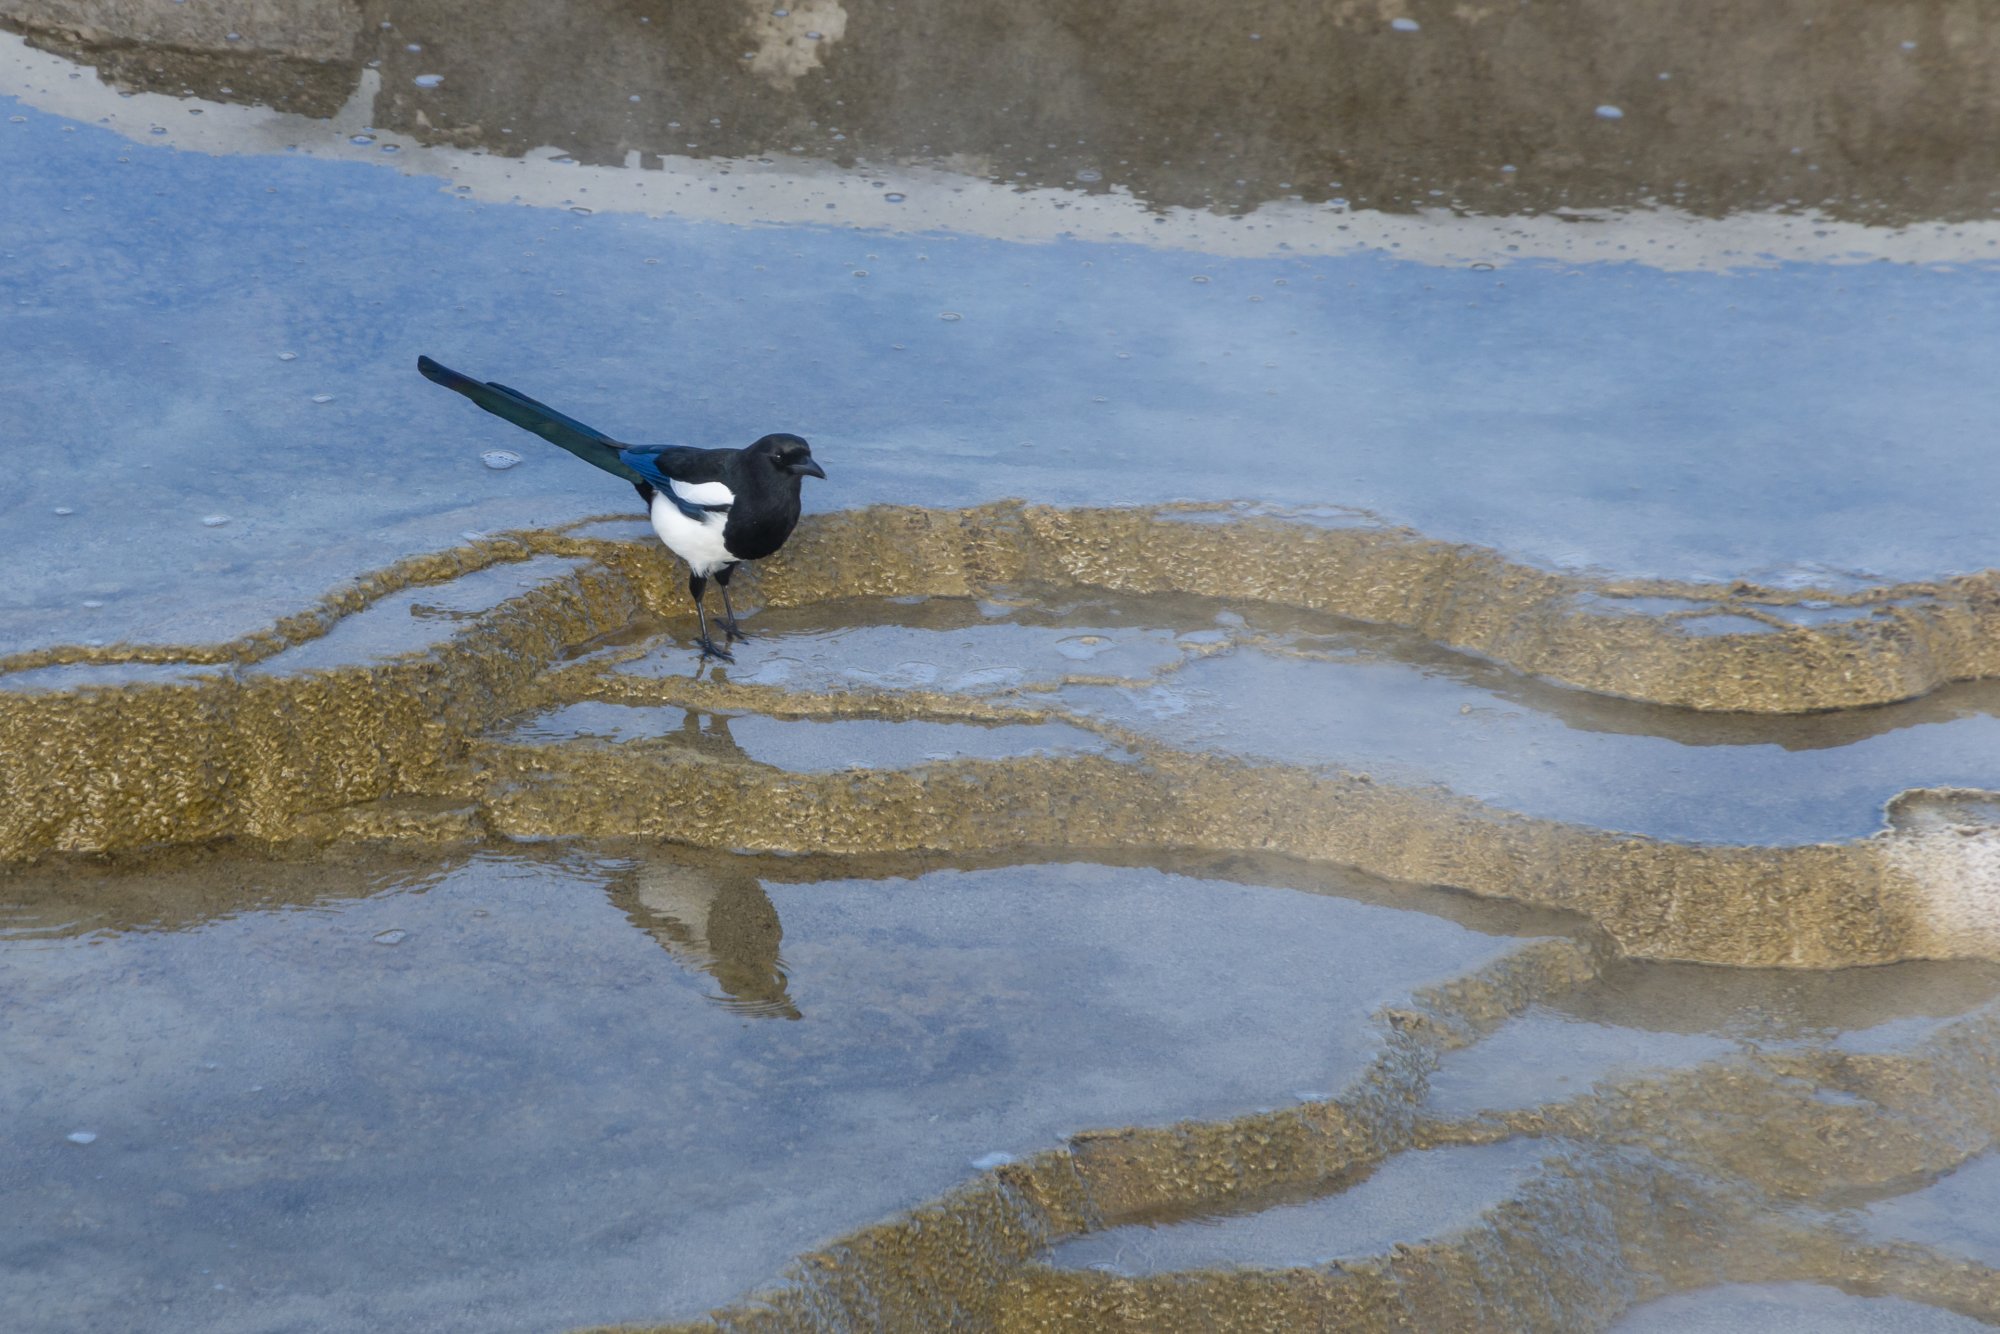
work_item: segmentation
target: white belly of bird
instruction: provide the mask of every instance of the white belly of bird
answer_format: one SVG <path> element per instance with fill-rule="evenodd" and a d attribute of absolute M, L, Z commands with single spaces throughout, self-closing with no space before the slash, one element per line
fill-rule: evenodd
<path fill-rule="evenodd" d="M 723 544 L 723 532 L 727 519 L 726 513 L 708 513 L 698 521 L 687 516 L 671 500 L 656 494 L 651 502 L 650 518 L 653 528 L 664 544 L 687 563 L 694 574 L 705 577 L 734 561 Z"/>

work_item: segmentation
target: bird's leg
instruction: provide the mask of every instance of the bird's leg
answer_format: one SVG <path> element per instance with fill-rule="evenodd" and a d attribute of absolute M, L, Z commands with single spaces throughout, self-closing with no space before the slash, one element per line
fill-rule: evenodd
<path fill-rule="evenodd" d="M 751 637 L 742 630 L 731 606 L 728 585 L 735 566 L 731 565 L 718 570 L 714 576 L 716 582 L 721 592 L 725 607 L 725 617 L 720 623 L 729 641 L 747 640 Z"/>
<path fill-rule="evenodd" d="M 688 586 L 696 607 L 700 629 L 700 634 L 697 643 L 704 659 L 714 657 L 726 662 L 733 662 L 733 655 L 725 648 L 715 643 L 710 637 L 706 620 L 703 598 L 707 581 L 706 577 L 690 572 Z"/>

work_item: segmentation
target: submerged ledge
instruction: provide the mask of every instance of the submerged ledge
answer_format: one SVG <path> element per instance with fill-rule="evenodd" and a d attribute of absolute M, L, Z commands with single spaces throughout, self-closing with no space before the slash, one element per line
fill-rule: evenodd
<path fill-rule="evenodd" d="M 1647 1300 L 1732 1283 L 1805 1282 L 1896 1297 L 1990 1322 L 2000 1318 L 2000 1271 L 1928 1245 L 1863 1235 L 1839 1209 L 1853 1198 L 1890 1194 L 1962 1166 L 1993 1147 L 1989 1087 L 1995 1072 L 1996 1013 L 1990 1003 L 1945 1023 L 1911 1047 L 1859 1060 L 1821 1049 L 1753 1053 L 1600 1085 L 1584 1095 L 1513 1114 L 1440 1120 L 1427 1106 L 1431 1075 L 1452 1052 L 1473 1047 L 1536 1004 L 1592 984 L 1604 960 L 1575 941 L 1545 941 L 1375 1015 L 1385 1048 L 1365 1074 L 1336 1098 L 1219 1121 L 1086 1133 L 1034 1158 L 1001 1166 L 942 1198 L 799 1258 L 780 1285 L 696 1321 L 654 1330 L 800 1331 L 856 1327 L 1028 1330 L 1517 1328 L 1602 1328 Z M 1545 1161 L 1464 1227 L 1373 1255 L 1293 1267 L 1198 1268 L 1141 1276 L 1051 1267 L 1047 1254 L 1064 1240 L 1113 1228 L 1257 1213 L 1346 1190 L 1400 1156 L 1442 1147 L 1522 1142 L 1540 1145 Z"/>
<path fill-rule="evenodd" d="M 1781 714 L 1859 708 L 1915 699 L 1952 682 L 2000 678 L 2000 571 L 1860 588 L 1798 588 L 1603 577 L 1534 567 L 1477 546 L 1442 542 L 1354 511 L 1285 511 L 1272 506 L 1227 503 L 1067 509 L 1009 501 L 960 510 L 881 506 L 806 517 L 788 548 L 757 571 L 762 605 L 783 609 L 855 596 L 974 596 L 994 587 L 1030 583 L 1139 594 L 1178 593 L 1314 611 L 1407 630 L 1445 648 L 1480 655 L 1520 673 L 1592 693 L 1699 711 Z M 267 631 L 222 644 L 56 646 L 0 657 L 0 690 L 14 687 L 9 673 L 69 663 L 251 664 L 326 633 L 341 619 L 396 591 L 443 582 L 500 563 L 547 555 L 588 558 L 624 576 L 638 605 L 676 616 L 684 599 L 662 556 L 586 533 L 609 520 L 589 520 L 558 530 L 508 533 L 411 559 L 352 581 Z"/>
<path fill-rule="evenodd" d="M 1841 841 L 1756 844 L 1672 841 L 1524 814 L 1425 782 L 1351 770 L 1337 748 L 1318 765 L 1247 756 L 1147 727 L 1144 717 L 1076 709 L 1072 696 L 1143 691 L 1206 655 L 1234 650 L 1225 634 L 1167 633 L 1172 651 L 1065 644 L 1056 677 L 1003 679 L 1001 670 L 816 681 L 787 671 L 770 642 L 750 644 L 740 667 L 680 674 L 644 670 L 648 637 L 685 618 L 681 582 L 657 547 L 569 531 L 496 538 L 380 571 L 263 634 L 230 645 L 56 650 L 10 661 L 0 696 L 0 860 L 245 838 L 266 840 L 654 837 L 694 846 L 795 852 L 984 854 L 1020 847 L 1265 851 L 1587 915 L 1629 957 L 1813 969 L 1921 958 L 2000 958 L 2000 822 L 1985 791 L 1912 789 L 1890 804 L 1888 828 Z M 838 598 L 1006 598 L 1012 589 L 1206 595 L 1382 622 L 1549 677 L 1552 659 L 1626 687 L 1658 683 L 1709 700 L 1815 707 L 1868 675 L 1884 688 L 1944 655 L 1914 646 L 1928 627 L 1973 651 L 1989 578 L 1844 597 L 1859 619 L 1714 635 L 1685 634 L 1682 600 L 1720 608 L 1797 606 L 1831 596 L 1656 586 L 1611 590 L 1396 531 L 1217 509 L 1067 510 L 1001 504 L 963 512 L 880 508 L 819 517 L 756 580 L 765 611 L 832 603 L 838 616 L 876 616 Z M 797 723 L 862 719 L 928 724 L 850 768 L 826 757 L 802 769 L 773 763 L 772 738 L 701 731 L 697 715 L 758 715 L 773 738 Z M 620 741 L 517 724 L 587 701 L 659 710 L 676 728 Z M 101 663 L 182 664 L 168 679 L 104 682 Z M 964 726 L 1021 728 L 980 747 L 925 753 Z M 1644 611 L 1605 611 L 1585 596 L 1654 598 Z"/>
<path fill-rule="evenodd" d="M 1437 627 L 1479 630 L 1515 653 L 1616 627 L 1647 661 L 1742 690 L 1756 684 L 1718 664 L 1771 661 L 1883 626 L 1884 645 L 1923 622 L 1906 608 L 1938 590 L 1845 595 L 1589 584 L 1393 530 L 1227 508 L 1060 511 L 1009 505 L 959 512 L 883 509 L 819 517 L 742 592 L 754 638 L 727 669 L 695 664 L 679 572 L 628 525 L 498 537 L 380 571 L 260 635 L 225 645 L 59 650 L 11 662 L 0 689 L 0 862 L 28 895 L 12 930 L 37 937 L 174 925 L 325 894 L 316 858 L 372 841 L 415 867 L 498 840 L 639 840 L 775 853 L 804 880 L 842 853 L 909 863 L 998 857 L 1285 856 L 1358 868 L 1393 882 L 1370 891 L 1409 907 L 1536 918 L 1515 903 L 1583 918 L 1444 982 L 1387 1001 L 1367 1023 L 1380 1044 L 1359 1077 L 1270 1111 L 1076 1134 L 799 1258 L 780 1284 L 716 1312 L 701 1328 L 778 1331 L 852 1327 L 1046 1329 L 1450 1325 L 1601 1326 L 1653 1298 L 1734 1283 L 1811 1282 L 2000 1319 L 2000 1275 L 1986 1263 L 1860 1229 L 1849 1205 L 1898 1195 L 1992 1153 L 2000 1018 L 1984 992 L 1849 1036 L 1700 1050 L 1532 1103 L 1439 1098 L 1433 1077 L 1510 1025 L 1608 991 L 1607 974 L 1636 958 L 1821 970 L 1922 958 L 2000 958 L 2000 794 L 1972 789 L 1909 790 L 1888 805 L 1886 829 L 1847 841 L 1756 846 L 1667 841 L 1511 812 L 1434 785 L 1267 757 L 1078 700 L 1147 699 L 1250 653 L 1333 678 L 1374 649 L 1389 670 L 1439 660 Z M 1529 1141 L 1546 1155 L 1454 1231 L 1318 1265 L 1123 1275 L 1051 1264 L 1064 1240 L 1115 1228 L 1259 1212 L 1339 1193 L 1408 1153 Z M 1693 745 L 1774 745 L 1794 754 L 1908 725 L 1904 710 L 1843 714 L 1825 737 L 1803 716 L 1690 712 L 1581 695 L 1516 673 L 1500 694 L 1614 735 L 1692 729 Z M 671 929 L 696 913 L 638 881 L 613 900 L 685 967 L 718 976 L 780 1015 L 788 1000 L 744 985 L 728 942 Z M 278 845 L 293 870 L 244 878 L 257 897 L 191 899 L 153 880 L 200 885 L 228 839 Z M 75 895 L 70 854 L 108 854 L 123 894 Z M 1399 630 L 1334 633 L 1308 619 L 1362 608 Z M 1686 634 L 1712 608 L 1766 629 Z M 1492 651 L 1457 674 L 1492 684 L 1514 660 Z M 1250 618 L 1308 617 L 1289 639 L 1242 623 Z M 953 656 L 902 648 L 920 629 Z M 843 768 L 844 735 L 877 729 Z M 788 737 L 828 727 L 803 753 Z"/>

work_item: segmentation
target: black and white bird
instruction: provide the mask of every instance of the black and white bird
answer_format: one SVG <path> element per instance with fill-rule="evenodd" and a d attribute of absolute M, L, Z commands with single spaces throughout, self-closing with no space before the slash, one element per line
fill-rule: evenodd
<path fill-rule="evenodd" d="M 631 482 L 648 507 L 650 522 L 663 543 L 689 566 L 688 588 L 697 608 L 702 656 L 734 661 L 731 652 L 710 637 L 704 605 L 706 582 L 712 577 L 721 589 L 725 610 L 720 625 L 729 640 L 745 639 L 729 601 L 728 582 L 738 563 L 770 556 L 782 547 L 799 519 L 802 478 L 826 476 L 804 439 L 792 434 L 769 434 L 742 450 L 624 444 L 502 384 L 477 381 L 420 355 L 417 368 L 426 378 L 464 395 L 485 410 L 537 434 L 603 470 Z"/>

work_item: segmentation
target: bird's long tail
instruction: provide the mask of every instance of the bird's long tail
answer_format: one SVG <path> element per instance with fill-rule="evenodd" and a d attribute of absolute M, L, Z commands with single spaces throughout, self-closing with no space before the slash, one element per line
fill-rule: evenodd
<path fill-rule="evenodd" d="M 418 357 L 418 371 L 432 381 L 464 395 L 486 411 L 533 432 L 595 466 L 637 485 L 647 480 L 621 460 L 618 441 L 502 384 L 476 381 L 425 356 Z"/>

